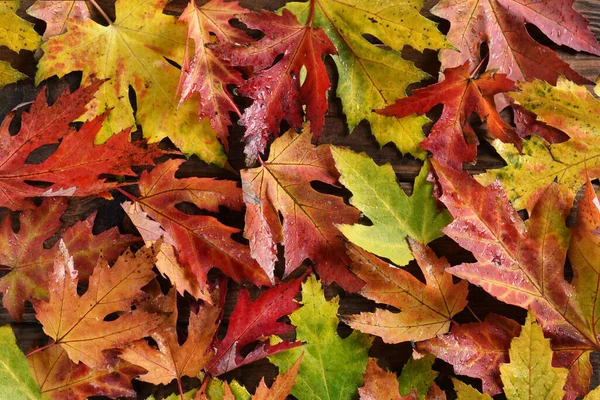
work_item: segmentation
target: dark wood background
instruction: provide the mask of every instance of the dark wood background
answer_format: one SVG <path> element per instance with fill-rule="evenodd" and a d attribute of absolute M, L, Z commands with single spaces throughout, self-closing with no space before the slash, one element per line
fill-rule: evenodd
<path fill-rule="evenodd" d="M 402 156 L 392 144 L 380 148 L 371 134 L 369 124 L 364 121 L 350 134 L 347 127 L 340 100 L 335 96 L 337 74 L 333 61 L 327 58 L 328 69 L 333 85 L 329 98 L 329 106 L 322 142 L 351 147 L 354 151 L 364 151 L 379 164 L 391 163 L 404 190 L 411 193 L 413 180 L 421 166 L 421 162 L 409 156 Z M 95 227 L 95 234 L 117 224 L 123 233 L 135 231 L 118 205 L 124 198 L 116 193 L 113 201 L 91 198 L 79 198 L 71 200 L 69 209 L 63 218 L 65 225 L 70 225 L 97 210 L 98 215 Z M 525 311 L 499 302 L 480 289 L 471 285 L 469 297 L 470 311 L 466 310 L 455 317 L 455 321 L 462 323 L 475 321 L 475 316 L 481 319 L 489 312 L 493 311 L 513 318 L 522 323 L 525 318 Z M 529 26 L 529 31 L 538 41 L 553 48 L 577 71 L 590 80 L 595 80 L 600 74 L 600 58 L 584 53 L 577 53 L 566 48 L 554 45 L 535 26 Z M 11 324 L 22 349 L 26 351 L 34 344 L 46 344 L 47 340 L 29 305 L 21 323 L 13 323 L 4 309 L 0 310 L 0 325 Z M 399 373 L 411 354 L 411 343 L 387 345 L 377 338 L 370 352 L 371 356 L 379 358 L 381 365 Z M 20 104 L 33 100 L 39 89 L 34 86 L 32 78 L 0 89 L 0 120 L 9 111 Z M 238 380 L 252 391 L 264 375 L 269 384 L 278 371 L 266 359 L 228 373 L 225 378 Z M 484 126 L 476 128 L 481 142 L 477 164 L 466 166 L 471 173 L 479 173 L 491 168 L 498 168 L 505 164 L 485 140 L 486 131 Z M 326 289 L 327 296 L 341 295 L 340 315 L 374 309 L 374 303 L 356 295 L 347 295 L 335 285 Z M 33 77 L 37 60 L 40 54 L 29 52 L 13 53 L 4 47 L 0 47 L 0 59 L 10 61 L 15 67 Z M 437 254 L 446 256 L 452 265 L 473 260 L 472 254 L 464 251 L 448 238 L 441 238 L 431 244 Z M 183 175 L 194 176 L 215 176 L 239 180 L 239 175 L 206 164 L 193 157 L 183 168 Z M 403 51 L 404 56 L 415 61 L 420 68 L 437 78 L 439 69 L 436 52 L 427 51 L 423 54 L 406 47 Z M 243 128 L 235 124 L 231 129 L 231 150 L 229 156 L 230 163 L 236 171 L 245 167 L 242 142 Z M 592 31 L 600 40 L 600 0 L 578 1 L 574 5 L 590 22 Z M 81 77 L 80 73 L 73 73 L 61 80 L 54 78 L 47 82 L 51 99 L 67 87 L 76 88 Z M 158 398 L 177 391 L 176 384 L 155 387 L 137 382 L 138 398 L 143 399 L 153 393 Z M 254 10 L 265 9 L 274 10 L 284 5 L 286 0 L 240 0 L 241 5 Z M 433 367 L 440 372 L 437 382 L 444 389 L 449 389 L 451 384 L 448 376 L 452 374 L 452 367 L 438 359 Z M 231 284 L 226 305 L 226 317 L 220 333 L 225 333 L 227 318 L 234 306 L 239 288 Z M 243 214 L 230 212 L 221 216 L 230 224 L 243 229 Z M 592 354 L 592 361 L 595 367 L 591 388 L 600 385 L 600 354 Z M 35 23 L 39 32 L 43 31 L 44 23 L 27 16 L 24 11 L 32 4 L 34 0 L 24 0 L 19 11 L 21 16 Z M 176 15 L 180 14 L 188 1 L 174 0 L 167 5 L 165 12 Z M 426 0 L 423 13 L 440 23 L 440 28 L 445 34 L 450 26 L 448 22 L 431 16 L 428 11 L 436 0 Z M 97 0 L 102 7 L 114 21 L 114 0 Z M 187 299 L 179 299 L 183 311 L 180 325 L 185 331 Z M 186 379 L 183 384 L 187 390 L 198 386 L 198 380 Z M 340 323 L 339 333 L 343 336 L 348 335 L 351 329 Z M 432 119 L 439 115 L 441 107 L 437 107 L 429 114 Z M 480 381 L 464 378 L 468 382 L 480 388 Z M 418 269 L 412 264 L 407 268 L 418 275 Z M 435 80 L 429 80 L 416 86 L 431 84 Z M 102 21 L 97 14 L 93 16 L 98 22 Z M 0 209 L 0 218 L 7 212 Z M 254 288 L 253 295 L 259 295 Z"/>

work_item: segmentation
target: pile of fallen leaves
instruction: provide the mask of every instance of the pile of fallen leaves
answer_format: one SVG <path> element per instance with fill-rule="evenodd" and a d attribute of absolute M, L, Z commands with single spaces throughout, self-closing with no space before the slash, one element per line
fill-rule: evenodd
<path fill-rule="evenodd" d="M 430 13 L 450 22 L 446 36 L 422 13 L 420 0 L 316 0 L 287 4 L 277 12 L 247 10 L 234 1 L 212 0 L 200 6 L 192 0 L 179 16 L 164 12 L 168 0 L 116 0 L 112 19 L 104 1 L 28 1 L 0 0 L 0 44 L 15 52 L 35 50 L 37 98 L 6 115 L 0 129 L 0 252 L 2 304 L 15 323 L 22 320 L 28 302 L 47 339 L 22 352 L 22 339 L 8 325 L 0 328 L 0 398 L 5 399 L 84 399 L 91 396 L 136 397 L 135 386 L 178 384 L 170 399 L 445 399 L 488 399 L 502 393 L 508 399 L 600 399 L 600 389 L 589 391 L 592 368 L 589 353 L 600 350 L 600 203 L 591 182 L 600 177 L 600 101 L 583 85 L 591 83 L 529 34 L 527 25 L 534 25 L 555 44 L 600 56 L 600 45 L 570 0 L 441 0 Z M 391 142 L 402 153 L 423 161 L 409 197 L 397 182 L 394 169 L 347 148 L 318 143 L 324 129 L 329 95 L 340 98 L 350 132 L 364 120 L 381 146 Z M 500 301 L 527 311 L 527 319 L 518 321 L 491 312 L 481 321 L 458 324 L 454 317 L 467 312 L 470 285 L 479 286 Z M 62 221 L 70 208 L 82 199 L 105 198 L 122 207 L 115 226 L 98 233 L 95 213 L 73 224 Z M 386 371 L 369 352 L 375 336 L 390 345 L 411 342 L 414 357 L 399 371 Z M 234 369 L 266 358 L 279 369 L 279 377 L 249 388 L 223 376 Z M 406 48 L 439 52 L 440 82 L 406 91 L 430 76 L 403 55 Z M 479 139 L 488 140 L 507 165 L 473 177 L 462 168 L 477 161 Z M 427 245 L 445 234 L 473 256 L 472 262 L 452 266 Z M 356 314 L 340 313 L 338 297 L 326 299 L 324 285 L 372 300 L 371 310 Z M 78 71 L 81 87 L 51 98 L 44 83 Z M 185 174 L 188 157 L 225 169 L 232 179 Z M 28 78 L 5 61 L 0 61 L 0 87 Z M 227 161 L 235 140 L 243 142 L 247 168 L 237 171 Z M 436 358 L 452 366 L 456 376 L 439 375 L 433 365 Z M 224 313 L 228 287 L 238 291 L 232 313 Z M 443 110 L 430 127 L 426 113 L 441 104 Z M 229 135 L 235 122 L 245 128 L 241 139 Z M 473 128 L 484 122 L 489 134 L 484 138 Z M 337 77 L 336 93 L 330 93 L 331 75 Z M 352 333 L 338 335 L 340 325 Z"/>

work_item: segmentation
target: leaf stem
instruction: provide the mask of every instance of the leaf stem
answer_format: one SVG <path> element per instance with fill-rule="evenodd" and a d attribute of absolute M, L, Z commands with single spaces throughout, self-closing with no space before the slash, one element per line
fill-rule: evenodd
<path fill-rule="evenodd" d="M 313 22 L 315 6 L 315 0 L 310 0 L 310 10 L 309 17 L 307 22 L 307 26 L 312 26 Z"/>
<path fill-rule="evenodd" d="M 110 25 L 113 25 L 114 23 L 108 16 L 104 11 L 97 3 L 95 0 L 89 0 L 90 2 L 97 10 Z"/>
<path fill-rule="evenodd" d="M 466 307 L 468 310 L 478 322 L 482 323 L 482 321 L 475 313 L 468 304 Z"/>
<path fill-rule="evenodd" d="M 474 78 L 478 73 L 480 69 L 489 56 L 489 51 L 488 51 L 485 56 L 484 56 L 476 67 L 473 71 L 471 75 L 471 78 Z"/>
<path fill-rule="evenodd" d="M 127 192 L 123 189 L 120 187 L 118 187 L 115 189 L 124 195 L 130 200 L 135 203 L 137 203 L 137 198 L 135 197 L 131 194 Z"/>
<path fill-rule="evenodd" d="M 177 381 L 178 387 L 180 394 L 180 396 L 181 400 L 185 400 L 185 398 L 181 382 L 181 380 L 178 376 Z"/>
<path fill-rule="evenodd" d="M 33 355 L 34 354 L 44 350 L 53 346 L 57 343 L 53 341 L 53 342 L 50 343 L 46 345 L 36 349 L 30 352 L 26 355 L 27 358 Z"/>

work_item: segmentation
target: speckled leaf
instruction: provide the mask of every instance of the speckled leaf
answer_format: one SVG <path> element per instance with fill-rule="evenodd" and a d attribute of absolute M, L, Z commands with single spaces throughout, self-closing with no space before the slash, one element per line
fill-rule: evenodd
<path fill-rule="evenodd" d="M 21 0 L 0 0 L 0 25 L 3 29 L 0 29 L 0 46 L 5 46 L 16 53 L 22 50 L 36 50 L 41 43 L 41 39 L 34 29 L 34 24 L 23 19 L 16 14 L 21 4 Z"/>
<path fill-rule="evenodd" d="M 18 81 L 26 78 L 28 76 L 13 68 L 9 62 L 4 61 L 0 61 L 0 89 L 4 86 Z"/>
<path fill-rule="evenodd" d="M 382 399 L 389 400 L 408 400 L 415 399 L 416 395 L 412 393 L 407 396 L 400 396 L 399 387 L 396 374 L 391 372 L 386 371 L 379 367 L 375 359 L 370 358 L 367 365 L 366 371 L 363 377 L 364 385 L 358 389 L 360 400 L 378 400 Z"/>
<path fill-rule="evenodd" d="M 494 141 L 494 146 L 498 152 L 507 162 L 507 167 L 489 171 L 476 178 L 483 184 L 488 184 L 497 179 L 501 182 L 509 198 L 517 209 L 529 209 L 545 186 L 556 180 L 566 186 L 575 194 L 583 184 L 589 175 L 592 179 L 600 176 L 600 102 L 591 95 L 584 86 L 579 86 L 564 79 L 559 79 L 556 87 L 539 80 L 519 84 L 521 92 L 510 93 L 516 102 L 526 109 L 537 114 L 538 120 L 565 132 L 571 139 L 563 143 L 551 144 L 540 138 L 534 137 L 524 142 L 522 155 L 514 146 Z"/>
<path fill-rule="evenodd" d="M 336 281 L 347 290 L 356 291 L 361 287 L 361 282 L 346 269 L 349 261 L 346 255 L 344 242 L 336 225 L 355 223 L 358 219 L 358 211 L 344 203 L 342 198 L 334 195 L 321 193 L 311 186 L 311 182 L 316 181 L 337 186 L 339 174 L 336 170 L 330 147 L 325 145 L 315 146 L 311 143 L 312 135 L 307 124 L 302 133 L 298 134 L 291 130 L 280 137 L 271 145 L 269 159 L 259 167 L 242 171 L 242 184 L 246 206 L 246 221 L 244 236 L 249 239 L 253 256 L 273 282 L 278 243 L 284 245 L 285 267 L 285 277 L 299 267 L 306 258 L 317 264 L 316 268 L 325 283 Z"/>
<path fill-rule="evenodd" d="M 356 396 L 358 387 L 362 385 L 368 359 L 368 350 L 372 341 L 368 336 L 356 331 L 352 332 L 349 336 L 343 339 L 337 334 L 338 321 L 337 316 L 339 298 L 326 301 L 320 281 L 311 275 L 302 286 L 302 307 L 290 315 L 291 323 L 296 326 L 296 339 L 305 342 L 303 346 L 283 352 L 269 358 L 278 367 L 281 374 L 287 372 L 300 356 L 304 355 L 295 384 L 291 391 L 292 395 L 304 399 L 351 399 Z"/>
<path fill-rule="evenodd" d="M 92 396 L 104 396 L 114 399 L 122 397 L 133 397 L 137 394 L 133 389 L 131 382 L 133 378 L 145 372 L 144 368 L 138 367 L 118 359 L 114 360 L 106 370 L 94 370 L 82 363 L 76 364 L 70 360 L 65 350 L 58 345 L 33 354 L 27 358 L 30 371 L 39 387 L 44 400 L 82 400 Z"/>
<path fill-rule="evenodd" d="M 411 248 L 425 278 L 425 284 L 406 271 L 389 264 L 355 246 L 349 246 L 348 252 L 352 260 L 351 270 L 367 284 L 359 292 L 365 297 L 383 304 L 390 305 L 401 312 L 379 309 L 374 312 L 364 312 L 357 315 L 347 315 L 343 318 L 348 325 L 363 332 L 379 336 L 387 343 L 398 343 L 406 341 L 417 341 L 429 339 L 448 331 L 452 317 L 463 309 L 467 305 L 468 283 L 463 281 L 455 285 L 452 281 L 452 276 L 444 271 L 449 265 L 444 258 L 438 259 L 432 250 L 409 238 Z"/>
<path fill-rule="evenodd" d="M 195 154 L 207 162 L 223 165 L 226 160 L 222 147 L 207 119 L 198 122 L 196 107 L 190 101 L 177 108 L 176 93 L 180 71 L 165 59 L 169 59 L 178 63 L 182 63 L 186 44 L 186 26 L 175 17 L 161 13 L 168 0 L 118 0 L 115 4 L 117 19 L 106 27 L 88 18 L 81 21 L 67 21 L 67 33 L 49 39 L 42 47 L 44 54 L 38 65 L 36 84 L 54 75 L 61 77 L 73 71 L 83 71 L 82 85 L 87 85 L 98 79 L 108 79 L 89 106 L 87 112 L 79 119 L 86 120 L 112 109 L 96 139 L 98 143 L 105 141 L 115 133 L 128 128 L 136 129 L 136 124 L 142 125 L 144 135 L 152 143 L 167 137 L 187 155 Z M 137 108 L 135 117 L 129 99 L 129 86 L 136 90 Z"/>
<path fill-rule="evenodd" d="M 501 386 L 499 365 L 508 361 L 508 351 L 511 340 L 519 334 L 521 327 L 516 321 L 495 314 L 489 313 L 483 322 L 470 323 L 462 325 L 454 324 L 450 333 L 417 344 L 417 350 L 430 352 L 439 358 L 453 365 L 456 374 L 482 379 L 484 392 L 494 395 L 501 392 Z"/>
<path fill-rule="evenodd" d="M 10 326 L 2 326 L 0 329 L 0 396 L 5 399 L 22 400 L 36 400 L 41 399 L 41 394 L 27 366 L 27 360 L 19 348 L 16 342 L 15 336 Z"/>
<path fill-rule="evenodd" d="M 339 147 L 331 147 L 337 170 L 341 173 L 340 182 L 354 194 L 349 202 L 363 212 L 373 224 L 372 226 L 358 225 L 342 225 L 338 228 L 349 240 L 370 252 L 389 259 L 397 265 L 403 266 L 413 259 L 406 237 L 410 237 L 424 244 L 442 236 L 441 229 L 451 221 L 450 215 L 445 211 L 438 212 L 436 200 L 432 197 L 433 185 L 426 180 L 430 165 L 427 162 L 415 180 L 412 196 L 408 197 L 397 182 L 393 167 L 389 164 L 379 166 L 365 153 L 358 153 Z"/>
<path fill-rule="evenodd" d="M 478 140 L 476 135 L 469 123 L 470 118 L 475 112 L 482 121 L 486 121 L 489 133 L 494 137 L 506 142 L 515 144 L 520 149 L 522 141 L 516 134 L 513 128 L 501 119 L 494 101 L 494 95 L 516 89 L 515 84 L 504 75 L 492 72 L 485 72 L 476 78 L 470 75 L 470 66 L 468 62 L 455 68 L 447 68 L 444 72 L 444 79 L 438 83 L 424 88 L 415 89 L 409 97 L 399 99 L 393 104 L 377 112 L 383 115 L 399 117 L 406 117 L 412 114 L 422 115 L 429 111 L 438 104 L 443 104 L 443 113 L 433 126 L 427 138 L 421 143 L 421 147 L 432 152 L 438 160 L 452 166 L 457 169 L 461 169 L 464 162 L 473 162 L 476 156 Z"/>
<path fill-rule="evenodd" d="M 552 351 L 550 347 L 550 340 L 545 338 L 541 327 L 535 322 L 535 318 L 530 312 L 520 334 L 520 335 L 512 340 L 509 352 L 510 363 L 500 364 L 501 377 L 507 399 L 530 400 L 543 398 L 550 399 L 561 399 L 566 394 L 562 387 L 565 385 L 568 372 L 565 368 L 552 368 Z"/>
<path fill-rule="evenodd" d="M 406 89 L 410 84 L 426 79 L 429 75 L 417 68 L 413 63 L 402 58 L 399 52 L 407 45 L 419 51 L 449 47 L 442 34 L 438 31 L 435 23 L 420 15 L 421 1 L 387 0 L 320 0 L 313 3 L 288 3 L 285 8 L 292 10 L 304 24 L 311 13 L 311 4 L 314 4 L 313 25 L 323 28 L 336 47 L 338 55 L 333 57 L 338 69 L 339 79 L 337 94 L 341 98 L 348 125 L 351 132 L 362 120 L 367 120 L 375 137 L 381 146 L 392 141 L 402 153 L 410 153 L 416 157 L 423 158 L 426 153 L 418 146 L 423 138 L 422 125 L 427 122 L 427 118 L 411 116 L 400 120 L 376 114 L 373 110 L 382 108 L 393 103 L 397 99 L 406 96 Z M 393 51 L 369 42 L 364 35 L 370 35 L 380 40 Z"/>
<path fill-rule="evenodd" d="M 67 21 L 79 22 L 80 23 L 85 19 L 90 17 L 90 11 L 87 2 L 82 0 L 37 0 L 27 11 L 28 14 L 46 22 L 46 28 L 43 35 L 44 39 L 64 33 L 66 30 Z"/>
<path fill-rule="evenodd" d="M 103 259 L 99 261 L 90 277 L 87 290 L 81 297 L 77 292 L 78 274 L 74 267 L 74 261 L 61 240 L 57 253 L 53 272 L 49 275 L 50 285 L 49 301 L 35 301 L 34 307 L 38 321 L 42 324 L 45 333 L 54 340 L 54 345 L 60 345 L 67 353 L 70 359 L 76 363 L 83 362 L 91 368 L 105 368 L 110 362 L 103 350 L 120 347 L 125 344 L 143 337 L 162 323 L 166 317 L 160 314 L 150 314 L 140 310 L 131 310 L 132 305 L 146 295 L 140 289 L 156 276 L 152 270 L 157 248 L 143 248 L 134 255 L 128 249 L 111 268 Z M 106 315 L 121 312 L 120 316 L 114 320 L 104 321 Z"/>
<path fill-rule="evenodd" d="M 545 0 L 541 1 L 523 0 L 468 0 L 459 2 L 452 0 L 443 0 L 431 10 L 433 14 L 449 20 L 451 24 L 448 34 L 448 39 L 457 49 L 443 49 L 440 55 L 443 68 L 457 67 L 467 61 L 471 61 L 471 67 L 478 65 L 481 60 L 480 46 L 485 41 L 489 47 L 489 55 L 488 68 L 508 75 L 511 80 L 518 81 L 538 78 L 554 83 L 561 74 L 580 83 L 587 83 L 586 79 L 570 68 L 569 64 L 561 60 L 554 51 L 536 42 L 527 31 L 525 23 L 535 24 L 552 40 L 559 44 L 569 45 L 576 49 L 590 51 L 600 56 L 600 46 L 588 29 L 586 20 L 572 8 L 573 0 Z"/>
<path fill-rule="evenodd" d="M 18 232 L 13 232 L 8 214 L 0 223 L 0 265 L 6 266 L 10 271 L 0 279 L 0 290 L 3 294 L 2 303 L 14 320 L 21 321 L 25 301 L 40 300 L 48 300 L 49 275 L 52 271 L 57 245 L 49 249 L 43 247 L 45 240 L 53 236 L 62 226 L 60 218 L 68 206 L 66 199 L 58 198 L 44 200 L 41 206 L 23 212 L 19 218 L 20 228 Z M 139 239 L 131 235 L 120 235 L 118 229 L 114 227 L 97 235 L 92 234 L 95 214 L 67 229 L 62 233 L 62 239 L 73 257 L 81 280 L 86 282 L 101 255 L 108 262 L 114 262 L 121 252 Z"/>

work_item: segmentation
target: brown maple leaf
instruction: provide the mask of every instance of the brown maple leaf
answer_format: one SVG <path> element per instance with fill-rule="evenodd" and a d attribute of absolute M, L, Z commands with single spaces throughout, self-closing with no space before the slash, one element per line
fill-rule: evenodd
<path fill-rule="evenodd" d="M 152 300 L 152 303 L 163 303 L 158 306 L 159 311 L 166 311 L 171 313 L 169 319 L 157 329 L 148 332 L 150 337 L 156 342 L 157 347 L 151 346 L 143 339 L 131 343 L 122 350 L 120 357 L 129 362 L 148 370 L 146 374 L 139 376 L 139 380 L 155 384 L 167 384 L 176 379 L 180 388 L 182 376 L 194 377 L 200 372 L 214 355 L 214 351 L 210 346 L 218 326 L 218 320 L 221 310 L 219 306 L 202 305 L 197 312 L 190 311 L 187 337 L 184 343 L 180 346 L 177 328 L 177 291 L 172 289 L 166 296 L 160 294 Z M 141 310 L 152 311 L 158 305 L 154 304 L 150 306 L 142 306 Z"/>
<path fill-rule="evenodd" d="M 255 74 L 237 90 L 240 94 L 253 99 L 252 105 L 245 110 L 239 122 L 247 128 L 245 133 L 247 164 L 251 166 L 265 149 L 269 138 L 278 134 L 281 121 L 285 119 L 293 128 L 301 128 L 304 116 L 310 121 L 316 140 L 320 137 L 325 122 L 324 117 L 328 107 L 327 100 L 327 92 L 330 87 L 330 83 L 323 59 L 326 54 L 337 54 L 335 47 L 325 32 L 320 28 L 311 27 L 312 20 L 305 25 L 298 22 L 297 17 L 287 9 L 283 9 L 280 16 L 268 11 L 238 15 L 237 17 L 250 28 L 262 31 L 265 35 L 258 42 L 245 46 L 226 46 L 222 48 L 223 55 L 235 66 L 251 66 Z M 302 106 L 306 107 L 305 113 Z"/>
<path fill-rule="evenodd" d="M 164 235 L 167 246 L 174 246 L 165 255 L 158 268 L 165 274 L 170 270 L 181 271 L 188 268 L 194 275 L 201 290 L 207 293 L 207 273 L 215 266 L 238 283 L 246 279 L 258 286 L 269 285 L 268 278 L 252 258 L 248 247 L 235 241 L 231 236 L 240 231 L 236 228 L 225 225 L 212 215 L 194 215 L 183 212 L 176 207 L 185 202 L 212 213 L 218 212 L 220 205 L 236 211 L 241 211 L 243 206 L 241 190 L 234 181 L 192 177 L 179 179 L 174 177 L 183 160 L 170 160 L 159 165 L 150 172 L 145 172 L 141 175 L 139 186 L 141 194 L 139 198 L 134 199 L 144 212 L 161 225 L 147 224 L 140 218 L 134 219 L 148 241 Z M 176 274 L 169 274 L 169 278 L 177 282 Z M 202 299 L 210 300 L 207 295 L 203 293 Z M 173 267 L 176 261 L 179 265 Z M 155 231 L 150 235 L 149 230 Z"/>
<path fill-rule="evenodd" d="M 272 281 L 274 280 L 274 266 L 277 259 L 277 244 L 284 244 L 285 270 L 285 277 L 299 267 L 306 258 L 317 264 L 316 268 L 325 283 L 336 281 L 346 289 L 356 291 L 362 286 L 362 282 L 347 271 L 349 261 L 345 251 L 345 244 L 336 225 L 357 223 L 359 211 L 344 203 L 343 199 L 333 195 L 320 193 L 311 187 L 311 182 L 318 181 L 331 185 L 337 186 L 339 176 L 329 146 L 315 146 L 311 144 L 312 135 L 307 124 L 300 135 L 291 130 L 279 138 L 271 145 L 269 159 L 257 168 L 242 170 L 241 175 L 246 207 L 246 222 L 244 235 L 250 242 L 252 257 L 256 259 Z M 280 214 L 284 218 L 281 223 Z"/>
<path fill-rule="evenodd" d="M 27 359 L 31 373 L 39 388 L 44 399 L 59 400 L 82 400 L 92 396 L 104 396 L 112 398 L 127 397 L 133 397 L 137 395 L 133 388 L 131 382 L 133 378 L 145 372 L 144 369 L 115 358 L 106 370 L 98 370 L 92 369 L 82 363 L 76 364 L 72 362 L 64 349 L 58 345 L 32 354 Z"/>
<path fill-rule="evenodd" d="M 0 264 L 10 271 L 0 279 L 0 290 L 3 294 L 2 303 L 14 320 L 21 321 L 25 301 L 40 300 L 48 300 L 48 279 L 53 266 L 56 245 L 49 249 L 44 248 L 44 241 L 54 235 L 63 225 L 60 218 L 68 206 L 66 199 L 57 198 L 47 199 L 37 208 L 25 210 L 20 216 L 20 227 L 18 232 L 13 232 L 11 221 L 7 215 L 0 224 Z M 64 231 L 62 239 L 71 252 L 81 280 L 86 282 L 101 254 L 109 262 L 115 261 L 121 252 L 139 239 L 131 235 L 121 235 L 116 227 L 93 236 L 92 231 L 95 215 L 91 215 L 84 221 L 78 222 Z"/>
<path fill-rule="evenodd" d="M 27 198 L 37 196 L 53 197 L 58 196 L 77 196 L 100 195 L 110 197 L 108 191 L 124 184 L 107 181 L 101 177 L 106 174 L 117 175 L 136 175 L 131 168 L 134 165 L 153 165 L 153 159 L 163 154 L 154 144 L 144 148 L 141 142 L 130 143 L 128 131 L 117 134 L 101 145 L 94 145 L 96 134 L 101 127 L 106 114 L 83 124 L 78 132 L 68 125 L 85 112 L 85 108 L 102 82 L 99 82 L 69 94 L 65 93 L 51 106 L 47 105 L 44 89 L 33 103 L 29 112 L 23 114 L 20 131 L 14 136 L 10 134 L 9 129 L 15 113 L 9 114 L 0 127 L 0 206 L 15 210 L 34 206 Z M 59 146 L 49 157 L 39 163 L 30 163 L 28 158 L 33 150 L 45 145 L 55 145 Z M 42 187 L 30 185 L 31 181 L 47 183 Z"/>
<path fill-rule="evenodd" d="M 591 83 L 576 72 L 553 51 L 535 41 L 527 32 L 526 23 L 534 24 L 552 40 L 558 44 L 600 55 L 600 45 L 590 31 L 584 18 L 572 8 L 573 0 L 469 0 L 458 2 L 451 0 L 443 0 L 431 10 L 433 14 L 451 21 L 451 26 L 447 37 L 457 50 L 442 50 L 440 56 L 443 68 L 457 67 L 470 60 L 472 68 L 480 63 L 480 47 L 483 42 L 488 42 L 490 57 L 488 67 L 506 75 L 513 81 L 529 80 L 533 78 L 538 78 L 555 84 L 558 77 L 562 75 L 580 84 Z"/>
<path fill-rule="evenodd" d="M 374 313 L 364 312 L 358 315 L 348 315 L 343 318 L 348 325 L 363 332 L 379 336 L 387 343 L 398 343 L 406 341 L 415 341 L 428 339 L 448 331 L 452 317 L 463 309 L 467 305 L 468 282 L 464 281 L 457 284 L 452 283 L 452 276 L 444 271 L 448 264 L 444 258 L 438 259 L 431 249 L 409 238 L 410 248 L 426 279 L 425 284 L 403 269 L 391 265 L 355 246 L 349 245 L 348 252 L 352 260 L 351 269 L 358 277 L 366 283 L 360 292 L 364 297 L 401 309 L 400 313 L 378 308 Z"/>
<path fill-rule="evenodd" d="M 554 351 L 553 365 L 570 369 L 566 390 L 568 399 L 587 393 L 592 370 L 589 357 L 591 351 L 600 349 L 600 340 L 597 334 L 599 319 L 596 315 L 600 278 L 593 258 L 576 258 L 570 263 L 577 278 L 572 284 L 564 279 L 564 268 L 567 252 L 570 247 L 570 233 L 564 222 L 571 209 L 573 197 L 567 188 L 555 183 L 547 187 L 530 208 L 530 218 L 524 223 L 510 203 L 498 181 L 485 188 L 464 171 L 460 172 L 445 166 L 434 159 L 433 163 L 436 179 L 443 193 L 440 199 L 448 208 L 455 220 L 443 230 L 450 237 L 475 255 L 476 263 L 459 265 L 447 270 L 452 274 L 480 286 L 502 301 L 531 310 L 538 320 L 546 335 L 551 338 Z M 589 225 L 600 226 L 600 214 L 597 210 L 595 193 L 589 188 L 581 204 L 583 218 L 592 218 L 593 223 L 585 225 L 580 220 L 579 225 L 591 236 Z M 579 248 L 587 254 L 598 252 L 599 243 L 591 242 Z"/>
<path fill-rule="evenodd" d="M 62 347 L 74 363 L 82 362 L 94 369 L 106 368 L 110 363 L 103 351 L 108 349 L 121 347 L 129 342 L 142 338 L 164 321 L 165 315 L 151 314 L 138 310 L 131 311 L 131 307 L 135 302 L 144 298 L 146 294 L 140 289 L 156 275 L 152 270 L 158 245 L 151 248 L 143 248 L 134 255 L 128 249 L 111 268 L 104 260 L 100 259 L 89 279 L 88 290 L 80 297 L 77 292 L 78 274 L 74 267 L 73 259 L 61 240 L 56 257 L 53 271 L 50 275 L 49 301 L 34 301 L 35 316 L 41 323 L 45 333 L 54 340 L 54 344 Z M 104 320 L 109 314 L 122 313 L 117 319 L 109 321 Z"/>
<path fill-rule="evenodd" d="M 438 104 L 443 104 L 443 113 L 433 126 L 427 138 L 421 143 L 421 147 L 432 152 L 437 159 L 458 169 L 462 168 L 462 162 L 473 162 L 476 156 L 478 140 L 476 135 L 469 123 L 469 119 L 473 113 L 477 114 L 482 121 L 486 121 L 489 132 L 492 136 L 506 142 L 513 143 L 521 149 L 521 140 L 516 134 L 513 128 L 501 119 L 494 102 L 494 96 L 500 93 L 516 90 L 516 86 L 506 75 L 488 71 L 475 78 L 470 74 L 470 65 L 468 61 L 455 68 L 447 68 L 444 72 L 444 80 L 424 88 L 414 90 L 410 96 L 398 100 L 392 105 L 377 111 L 381 114 L 400 118 L 415 114 L 424 114 Z"/>
<path fill-rule="evenodd" d="M 189 99 L 195 93 L 199 94 L 198 114 L 200 119 L 206 117 L 210 118 L 210 122 L 218 137 L 228 152 L 228 126 L 231 125 L 230 111 L 240 115 L 239 110 L 227 88 L 227 84 L 239 86 L 244 82 L 241 73 L 230 66 L 215 50 L 215 37 L 222 43 L 234 43 L 238 45 L 246 44 L 252 40 L 242 30 L 234 28 L 229 22 L 234 16 L 243 14 L 246 10 L 238 5 L 236 1 L 226 2 L 219 0 L 212 0 L 201 6 L 196 5 L 195 1 L 191 0 L 179 19 L 187 23 L 188 27 L 188 44 L 190 39 L 194 41 L 195 51 L 192 58 L 189 53 L 189 45 L 186 49 L 178 91 L 182 94 L 180 103 Z"/>
<path fill-rule="evenodd" d="M 67 21 L 81 22 L 90 16 L 90 11 L 86 1 L 80 0 L 37 0 L 27 11 L 28 14 L 34 17 L 42 20 L 46 22 L 46 28 L 43 35 L 44 40 L 50 38 L 48 37 L 59 35 L 65 32 Z"/>

